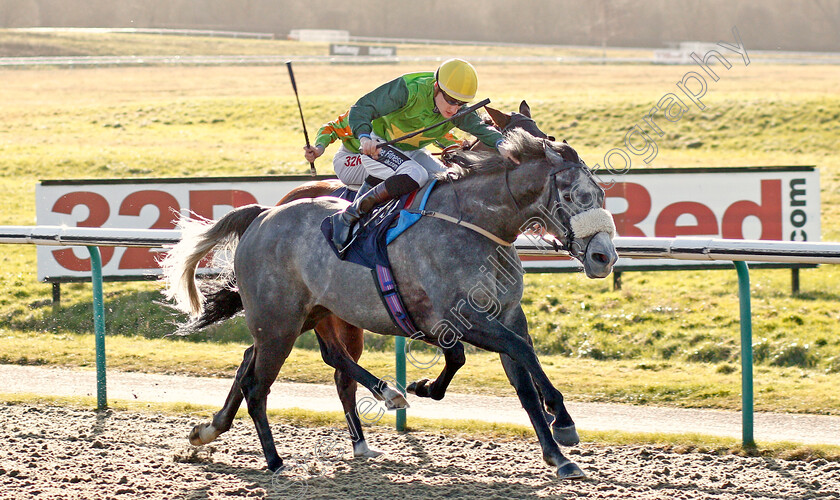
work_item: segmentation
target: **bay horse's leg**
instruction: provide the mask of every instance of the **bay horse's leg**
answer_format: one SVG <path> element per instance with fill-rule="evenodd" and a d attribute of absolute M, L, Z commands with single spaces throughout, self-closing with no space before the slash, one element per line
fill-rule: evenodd
<path fill-rule="evenodd" d="M 342 404 L 353 444 L 353 452 L 355 457 L 366 457 L 370 458 L 382 455 L 381 451 L 369 448 L 366 442 L 359 417 L 356 410 L 356 397 L 357 381 L 344 371 L 336 369 L 334 375 L 337 391 Z M 335 346 L 336 349 L 344 348 L 344 353 L 357 363 L 363 351 L 364 345 L 364 330 L 354 326 L 342 320 L 336 316 L 331 315 L 322 320 L 315 328 L 316 333 L 326 344 Z"/>
<path fill-rule="evenodd" d="M 267 417 L 267 399 L 270 389 L 292 348 L 300 326 L 296 324 L 293 329 L 279 330 L 276 318 L 263 317 L 263 322 L 249 325 L 251 331 L 255 338 L 254 353 L 254 361 L 251 370 L 248 370 L 239 382 L 248 407 L 248 411 L 255 425 L 269 470 L 276 471 L 283 465 L 283 460 L 278 456 Z"/>
<path fill-rule="evenodd" d="M 429 384 L 429 379 L 423 379 L 413 382 L 406 388 L 407 392 L 413 393 L 420 397 L 428 397 L 434 400 L 442 400 L 447 389 L 457 371 L 465 364 L 464 346 L 460 341 L 456 341 L 452 347 L 448 348 L 442 348 L 445 364 L 443 370 L 437 378 Z"/>
<path fill-rule="evenodd" d="M 317 334 L 323 360 L 330 366 L 340 371 L 369 389 L 376 398 L 383 401 L 388 410 L 408 408 L 408 402 L 400 392 L 391 388 L 385 381 L 378 378 L 356 363 L 345 350 L 344 345 L 337 341 L 336 335 L 329 335 L 324 338 Z"/>
<path fill-rule="evenodd" d="M 190 443 L 196 446 L 207 444 L 213 441 L 221 434 L 229 430 L 244 397 L 239 382 L 244 375 L 253 366 L 253 355 L 254 347 L 250 346 L 245 351 L 242 362 L 236 373 L 233 383 L 222 409 L 214 415 L 210 424 L 204 423 L 196 425 L 190 433 L 189 437 Z"/>

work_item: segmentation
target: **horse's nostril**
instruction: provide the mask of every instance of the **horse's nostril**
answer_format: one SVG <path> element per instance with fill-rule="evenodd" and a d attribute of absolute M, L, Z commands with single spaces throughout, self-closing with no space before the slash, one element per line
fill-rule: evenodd
<path fill-rule="evenodd" d="M 601 264 L 605 264 L 609 263 L 609 259 L 607 255 L 603 253 L 593 253 L 592 258 L 597 262 Z"/>

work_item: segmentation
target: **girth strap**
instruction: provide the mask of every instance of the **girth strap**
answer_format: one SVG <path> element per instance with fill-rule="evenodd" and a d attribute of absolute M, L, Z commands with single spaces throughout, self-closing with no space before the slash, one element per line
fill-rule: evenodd
<path fill-rule="evenodd" d="M 418 331 L 405 307 L 393 276 L 390 267 L 377 264 L 375 269 L 372 272 L 381 298 L 393 322 L 405 333 L 407 337 L 413 337 Z"/>

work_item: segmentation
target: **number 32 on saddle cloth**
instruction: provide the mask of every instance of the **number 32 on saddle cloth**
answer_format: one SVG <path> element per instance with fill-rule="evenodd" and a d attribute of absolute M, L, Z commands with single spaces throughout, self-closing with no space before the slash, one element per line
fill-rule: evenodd
<path fill-rule="evenodd" d="M 433 180 L 422 188 L 383 205 L 358 221 L 343 256 L 337 250 L 331 239 L 332 230 L 330 217 L 325 218 L 320 227 L 327 243 L 339 258 L 370 268 L 383 302 L 395 324 L 409 336 L 414 335 L 417 331 L 404 305 L 393 277 L 387 251 L 387 245 L 420 219 L 430 194 L 437 180 Z"/>

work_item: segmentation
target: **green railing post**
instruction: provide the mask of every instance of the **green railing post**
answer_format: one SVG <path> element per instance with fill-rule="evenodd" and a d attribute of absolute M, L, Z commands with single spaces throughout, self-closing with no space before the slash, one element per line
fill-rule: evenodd
<path fill-rule="evenodd" d="M 105 338 L 104 311 L 101 256 L 98 247 L 92 246 L 87 247 L 91 257 L 91 271 L 93 295 L 93 311 L 94 323 L 97 389 L 97 410 L 103 410 L 107 408 L 106 379 Z"/>
<path fill-rule="evenodd" d="M 734 262 L 738 274 L 739 286 L 741 345 L 742 387 L 742 442 L 745 447 L 755 447 L 753 431 L 754 426 L 753 413 L 753 361 L 752 338 L 749 271 L 746 263 L 741 261 Z"/>
<path fill-rule="evenodd" d="M 406 374 L 405 337 L 397 336 L 395 339 L 395 345 L 396 365 L 395 369 L 396 381 L 398 385 L 398 390 L 403 390 L 406 386 Z M 399 431 L 405 431 L 406 427 L 406 409 L 398 409 L 396 413 L 396 429 Z"/>

